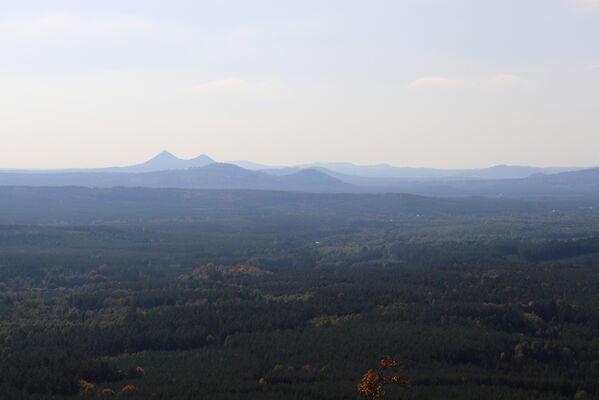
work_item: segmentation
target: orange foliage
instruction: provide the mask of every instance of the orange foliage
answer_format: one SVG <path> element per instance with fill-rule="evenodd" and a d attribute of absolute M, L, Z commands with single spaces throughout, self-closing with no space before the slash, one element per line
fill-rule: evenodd
<path fill-rule="evenodd" d="M 121 389 L 121 392 L 125 393 L 137 391 L 137 389 L 134 385 L 130 384 L 125 386 Z"/>
<path fill-rule="evenodd" d="M 399 365 L 400 364 L 396 361 L 395 361 L 388 356 L 381 360 L 381 366 L 385 368 L 397 368 Z"/>
<path fill-rule="evenodd" d="M 82 379 L 78 381 L 82 392 L 86 392 L 95 391 L 96 387 L 96 385 L 90 382 L 85 381 L 85 380 Z"/>
<path fill-rule="evenodd" d="M 365 373 L 357 387 L 359 393 L 365 395 L 367 399 L 380 399 L 385 395 L 384 386 L 386 383 L 407 385 L 407 379 L 399 374 L 400 367 L 399 362 L 394 360 L 387 356 L 381 360 L 381 367 L 377 370 L 369 370 Z"/>
<path fill-rule="evenodd" d="M 372 370 L 368 370 L 368 372 L 364 375 L 360 384 L 358 384 L 358 391 L 363 394 L 369 399 L 378 399 L 382 397 L 385 393 L 383 389 L 383 384 L 386 383 L 386 378 L 381 376 L 378 372 Z"/>

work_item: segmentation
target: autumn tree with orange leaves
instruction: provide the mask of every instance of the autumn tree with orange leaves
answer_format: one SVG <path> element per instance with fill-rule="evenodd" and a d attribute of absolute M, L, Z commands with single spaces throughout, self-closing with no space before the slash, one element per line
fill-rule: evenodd
<path fill-rule="evenodd" d="M 381 399 L 386 393 L 383 387 L 388 384 L 403 385 L 407 384 L 407 379 L 400 374 L 401 367 L 398 361 L 395 361 L 388 356 L 381 360 L 381 364 L 379 368 L 375 370 L 370 369 L 365 373 L 357 387 L 358 391 L 359 392 L 366 396 L 367 399 Z"/>

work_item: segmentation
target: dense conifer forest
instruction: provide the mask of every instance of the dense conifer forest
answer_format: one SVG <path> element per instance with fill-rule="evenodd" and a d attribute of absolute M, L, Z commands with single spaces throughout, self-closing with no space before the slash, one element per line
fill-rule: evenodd
<path fill-rule="evenodd" d="M 399 360 L 407 385 L 387 387 L 387 398 L 418 399 L 550 399 L 599 398 L 599 215 L 595 199 L 537 199 L 528 201 L 478 198 L 436 199 L 403 195 L 313 195 L 294 193 L 249 191 L 196 191 L 155 189 L 3 188 L 0 215 L 0 397 L 10 399 L 124 398 L 157 399 L 360 399 L 357 387 L 367 370 L 377 368 L 384 356 Z"/>

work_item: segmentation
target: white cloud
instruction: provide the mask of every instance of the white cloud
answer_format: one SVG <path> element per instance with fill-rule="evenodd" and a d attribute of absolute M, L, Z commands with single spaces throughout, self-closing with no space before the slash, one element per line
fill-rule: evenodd
<path fill-rule="evenodd" d="M 425 77 L 414 80 L 409 86 L 415 88 L 421 88 L 444 87 L 456 88 L 461 87 L 470 87 L 475 84 L 471 81 L 465 80 L 453 79 L 442 77 Z"/>
<path fill-rule="evenodd" d="M 280 82 L 270 80 L 264 81 L 253 82 L 234 77 L 208 82 L 186 88 L 184 91 L 201 93 L 222 94 L 239 94 L 248 95 L 271 96 L 275 96 L 280 94 L 282 90 L 282 86 Z"/>
<path fill-rule="evenodd" d="M 489 84 L 493 87 L 513 88 L 516 87 L 525 87 L 534 86 L 535 84 L 534 82 L 524 79 L 516 75 L 506 74 L 499 74 L 494 76 L 490 79 Z"/>

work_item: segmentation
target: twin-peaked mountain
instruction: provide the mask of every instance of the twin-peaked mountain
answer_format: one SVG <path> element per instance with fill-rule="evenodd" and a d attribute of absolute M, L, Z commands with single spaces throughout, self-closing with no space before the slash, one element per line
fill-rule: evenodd
<path fill-rule="evenodd" d="M 127 167 L 123 167 L 109 168 L 114 171 L 127 172 L 147 172 L 167 170 L 176 170 L 202 167 L 216 162 L 213 159 L 203 154 L 194 158 L 185 160 L 177 157 L 167 151 L 163 151 L 153 158 L 141 164 L 134 165 Z"/>

